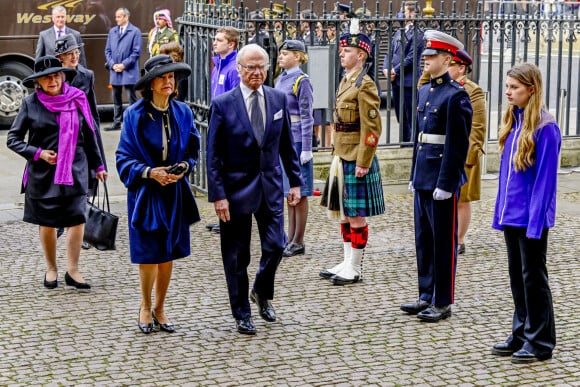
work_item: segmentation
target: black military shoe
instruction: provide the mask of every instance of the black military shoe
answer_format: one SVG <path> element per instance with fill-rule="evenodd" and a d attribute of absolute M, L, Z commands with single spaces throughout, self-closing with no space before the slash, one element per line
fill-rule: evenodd
<path fill-rule="evenodd" d="M 410 314 L 415 315 L 422 311 L 426 309 L 430 306 L 430 303 L 421 299 L 417 299 L 414 303 L 409 303 L 401 304 L 400 309 L 405 312 Z"/>
<path fill-rule="evenodd" d="M 451 305 L 439 306 L 431 305 L 430 307 L 424 310 L 417 314 L 417 318 L 418 318 L 424 321 L 431 322 L 437 322 L 441 320 L 445 319 L 451 316 Z"/>
<path fill-rule="evenodd" d="M 526 364 L 533 363 L 539 361 L 543 361 L 552 358 L 552 353 L 543 354 L 541 355 L 532 353 L 524 349 L 521 349 L 516 352 L 514 352 L 511 358 L 512 363 L 521 364 Z"/>
<path fill-rule="evenodd" d="M 510 356 L 520 348 L 521 347 L 516 347 L 512 344 L 507 342 L 501 342 L 503 343 L 498 343 L 493 346 L 491 352 L 493 355 L 500 356 Z"/>

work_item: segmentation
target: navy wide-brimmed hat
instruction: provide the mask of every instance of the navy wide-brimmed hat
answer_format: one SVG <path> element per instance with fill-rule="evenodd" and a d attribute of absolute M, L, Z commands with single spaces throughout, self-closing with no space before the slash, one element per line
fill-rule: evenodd
<path fill-rule="evenodd" d="M 135 85 L 135 90 L 140 90 L 144 88 L 155 78 L 167 73 L 174 72 L 176 81 L 188 77 L 191 73 L 191 68 L 188 64 L 181 62 L 175 62 L 171 56 L 165 55 L 156 55 L 145 62 L 144 67 L 141 71 L 141 77 Z"/>
<path fill-rule="evenodd" d="M 288 39 L 283 42 L 279 49 L 279 51 L 283 50 L 292 51 L 296 51 L 306 53 L 306 51 L 305 46 L 303 42 L 298 40 L 294 40 Z"/>
<path fill-rule="evenodd" d="M 54 56 L 46 55 L 48 56 L 42 56 L 35 60 L 34 67 L 34 73 L 25 78 L 23 81 L 24 86 L 30 88 L 34 87 L 34 81 L 39 78 L 52 74 L 60 72 L 64 72 L 66 77 L 66 81 L 70 83 L 76 74 L 76 70 L 69 68 L 63 68 L 60 60 Z"/>
<path fill-rule="evenodd" d="M 56 55 L 60 55 L 66 53 L 75 49 L 79 49 L 84 46 L 84 43 L 78 44 L 75 38 L 72 34 L 67 34 L 56 40 L 55 45 L 55 51 Z"/>

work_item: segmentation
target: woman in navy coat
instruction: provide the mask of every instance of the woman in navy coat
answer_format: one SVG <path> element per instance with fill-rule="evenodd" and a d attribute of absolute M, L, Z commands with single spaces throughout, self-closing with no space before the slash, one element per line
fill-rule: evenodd
<path fill-rule="evenodd" d="M 131 262 L 139 265 L 139 270 L 142 300 L 139 312 L 138 326 L 144 334 L 152 333 L 154 325 L 167 332 L 174 332 L 174 327 L 165 314 L 164 303 L 172 272 L 172 261 L 190 255 L 190 225 L 200 220 L 199 213 L 187 177 L 199 158 L 200 137 L 194 123 L 191 111 L 187 105 L 174 100 L 179 79 L 189 76 L 191 69 L 186 63 L 175 63 L 169 55 L 158 55 L 145 62 L 142 78 L 136 83 L 136 90 L 142 90 L 143 97 L 128 108 L 124 115 L 124 123 L 116 156 L 116 162 L 119 176 L 127 188 L 128 220 Z M 155 305 L 152 304 L 152 289 L 155 284 Z"/>

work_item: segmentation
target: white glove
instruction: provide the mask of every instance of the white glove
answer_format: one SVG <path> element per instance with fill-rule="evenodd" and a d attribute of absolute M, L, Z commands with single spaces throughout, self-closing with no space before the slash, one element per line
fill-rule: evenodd
<path fill-rule="evenodd" d="M 452 195 L 452 193 L 436 188 L 433 193 L 433 199 L 436 200 L 444 200 L 449 199 Z"/>
<path fill-rule="evenodd" d="M 313 152 L 311 151 L 302 151 L 300 155 L 300 160 L 301 164 L 305 164 L 309 162 L 309 161 L 313 159 Z"/>
<path fill-rule="evenodd" d="M 413 186 L 413 182 L 411 181 L 409 181 L 408 190 L 413 193 L 415 193 L 415 190 Z"/>

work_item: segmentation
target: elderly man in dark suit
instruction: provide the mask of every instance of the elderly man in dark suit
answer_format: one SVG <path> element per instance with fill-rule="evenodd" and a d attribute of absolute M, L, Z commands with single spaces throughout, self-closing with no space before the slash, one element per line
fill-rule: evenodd
<path fill-rule="evenodd" d="M 114 115 L 112 126 L 105 130 L 120 130 L 121 126 L 123 109 L 122 92 L 123 86 L 128 93 L 130 104 L 136 103 L 137 99 L 134 86 L 140 76 L 139 71 L 139 60 L 142 48 L 141 30 L 129 22 L 130 13 L 128 9 L 124 8 L 116 9 L 115 18 L 118 26 L 112 28 L 109 32 L 105 49 L 106 65 L 110 72 L 110 80 L 109 82 L 113 89 Z"/>
<path fill-rule="evenodd" d="M 236 60 L 241 82 L 239 86 L 215 98 L 211 106 L 207 148 L 208 198 L 214 205 L 216 213 L 220 219 L 221 250 L 232 312 L 236 322 L 238 332 L 244 334 L 255 334 L 256 330 L 251 317 L 251 310 L 248 298 L 249 285 L 247 267 L 250 262 L 250 245 L 253 214 L 257 223 L 260 237 L 262 254 L 250 297 L 258 306 L 261 318 L 270 322 L 277 320 L 271 301 L 274 295 L 274 277 L 285 247 L 282 163 L 289 179 L 290 187 L 288 198 L 289 205 L 296 205 L 300 200 L 301 177 L 298 157 L 294 149 L 285 94 L 277 90 L 263 85 L 269 65 L 268 55 L 264 49 L 255 44 L 248 44 L 239 51 Z"/>
<path fill-rule="evenodd" d="M 66 26 L 66 8 L 60 5 L 52 8 L 52 16 L 53 26 L 40 32 L 36 50 L 35 57 L 38 58 L 47 55 L 55 55 L 55 46 L 56 40 L 66 35 L 73 35 L 78 45 L 81 46 L 80 51 L 80 57 L 79 62 L 84 66 L 86 66 L 86 59 L 84 50 L 82 47 L 83 44 L 81 36 L 79 32 Z"/>
<path fill-rule="evenodd" d="M 416 2 L 406 2 L 404 11 L 405 27 L 398 30 L 394 34 L 391 46 L 391 55 L 389 64 L 389 53 L 384 57 L 383 72 L 386 78 L 390 78 L 392 87 L 392 99 L 397 119 L 403 125 L 402 142 L 407 142 L 412 141 L 412 118 L 415 113 L 413 106 L 413 93 L 421 74 L 420 62 L 424 44 L 423 39 L 423 32 L 420 28 L 414 29 L 414 23 Z M 412 70 L 415 65 L 415 72 Z"/>

